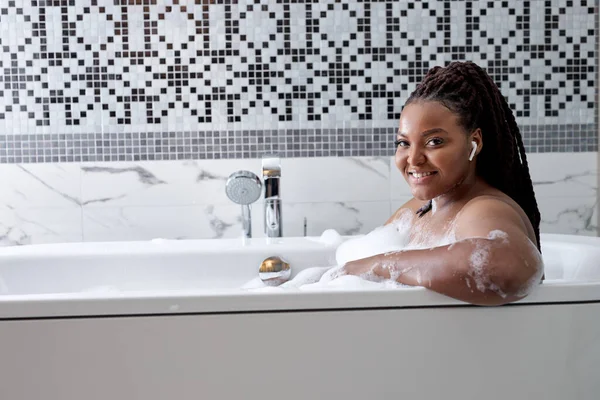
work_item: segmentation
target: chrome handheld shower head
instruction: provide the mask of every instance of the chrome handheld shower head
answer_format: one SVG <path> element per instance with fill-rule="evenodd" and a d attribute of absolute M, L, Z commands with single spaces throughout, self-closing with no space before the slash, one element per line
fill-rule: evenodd
<path fill-rule="evenodd" d="M 242 170 L 232 173 L 227 180 L 226 185 L 226 193 L 229 199 L 242 206 L 242 221 L 244 236 L 249 238 L 251 235 L 251 223 L 250 204 L 254 203 L 260 197 L 262 189 L 262 184 L 257 175 L 249 171 Z"/>

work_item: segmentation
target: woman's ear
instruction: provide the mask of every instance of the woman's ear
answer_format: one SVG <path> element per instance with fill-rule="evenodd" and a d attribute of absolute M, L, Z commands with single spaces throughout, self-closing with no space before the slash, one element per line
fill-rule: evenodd
<path fill-rule="evenodd" d="M 482 133 L 480 128 L 477 128 L 476 130 L 471 133 L 470 138 L 472 149 L 469 156 L 469 160 L 472 160 L 473 157 L 481 152 L 483 146 Z"/>

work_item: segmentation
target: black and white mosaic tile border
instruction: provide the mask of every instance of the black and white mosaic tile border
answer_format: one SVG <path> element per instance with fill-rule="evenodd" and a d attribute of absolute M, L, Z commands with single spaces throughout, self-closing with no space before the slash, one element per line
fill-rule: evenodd
<path fill-rule="evenodd" d="M 82 162 L 91 161 L 123 161 L 258 158 L 267 153 L 275 153 L 283 157 L 372 156 L 385 156 L 393 154 L 396 128 L 358 128 L 354 129 L 285 130 L 201 131 L 150 133 L 116 133 L 0 135 L 0 163 Z M 578 125 L 523 126 L 521 130 L 527 153 L 574 152 L 589 152 L 598 150 L 598 132 L 595 124 Z"/>
<path fill-rule="evenodd" d="M 248 0 L 243 1 L 103 0 L 4 0 L 0 5 L 0 135 L 50 135 L 72 135 L 74 144 L 90 133 L 151 132 L 180 138 L 180 132 L 217 132 L 229 142 L 232 131 L 278 132 L 278 142 L 286 144 L 282 151 L 295 155 L 297 150 L 324 151 L 319 140 L 290 144 L 287 131 L 360 129 L 361 122 L 372 128 L 394 126 L 407 95 L 429 68 L 455 60 L 472 60 L 486 69 L 502 89 L 522 126 L 546 126 L 566 124 L 586 126 L 597 122 L 597 0 L 421 1 L 377 0 L 370 1 Z M 532 151 L 569 151 L 551 136 L 544 136 L 531 143 Z M 234 149 L 193 153 L 199 159 L 240 153 L 237 146 L 253 145 L 234 139 Z M 371 150 L 359 140 L 342 146 L 342 154 Z M 572 140 L 589 150 L 588 136 L 576 136 L 588 128 L 573 131 Z M 110 157 L 136 153 L 132 148 L 109 148 Z M 106 158 L 94 145 L 79 155 Z M 66 146 L 56 156 L 78 156 Z M 190 153 L 175 154 L 169 150 L 167 158 L 185 158 Z"/>

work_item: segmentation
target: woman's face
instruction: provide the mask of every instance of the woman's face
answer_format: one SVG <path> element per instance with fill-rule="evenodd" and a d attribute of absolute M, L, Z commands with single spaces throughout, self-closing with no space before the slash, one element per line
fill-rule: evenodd
<path fill-rule="evenodd" d="M 471 170 L 474 175 L 475 159 L 469 162 L 469 156 L 472 149 L 471 141 L 475 140 L 478 145 L 478 153 L 481 146 L 481 137 L 479 128 L 473 135 L 468 135 L 463 127 L 459 125 L 458 116 L 441 104 L 433 101 L 411 103 L 404 108 L 400 117 L 395 162 L 411 189 L 413 196 L 420 200 L 430 200 L 448 192 L 465 180 Z"/>

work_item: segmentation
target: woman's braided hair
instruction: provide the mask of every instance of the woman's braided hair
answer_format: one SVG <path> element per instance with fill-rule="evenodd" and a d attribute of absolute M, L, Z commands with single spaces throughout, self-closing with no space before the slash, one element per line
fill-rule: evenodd
<path fill-rule="evenodd" d="M 489 184 L 511 197 L 526 213 L 535 231 L 538 250 L 540 246 L 539 230 L 540 216 L 529 171 L 523 140 L 512 111 L 495 83 L 483 69 L 471 62 L 453 62 L 443 68 L 438 66 L 430 69 L 422 81 L 411 94 L 405 105 L 419 101 L 437 101 L 459 116 L 459 122 L 468 133 L 480 127 L 485 144 L 477 158 L 476 173 Z M 418 212 L 422 215 L 431 210 L 431 201 Z"/>

